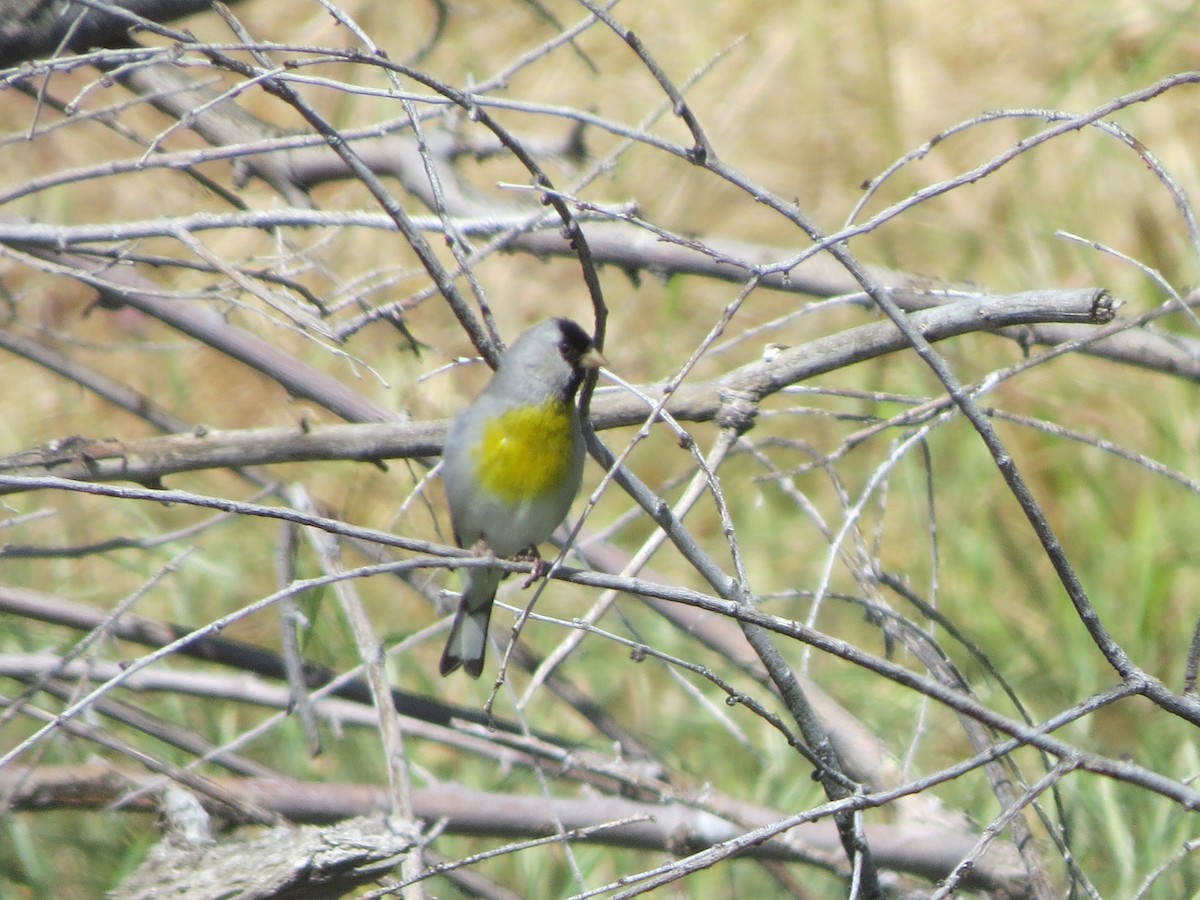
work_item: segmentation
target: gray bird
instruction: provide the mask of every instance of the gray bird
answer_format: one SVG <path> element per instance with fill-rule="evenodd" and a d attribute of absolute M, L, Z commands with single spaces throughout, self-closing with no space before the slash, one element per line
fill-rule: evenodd
<path fill-rule="evenodd" d="M 585 454 L 575 396 L 586 371 L 607 363 L 584 330 L 568 318 L 550 318 L 525 331 L 502 356 L 494 376 L 478 397 L 455 417 L 444 443 L 442 470 L 456 544 L 496 558 L 508 558 L 529 550 L 536 556 L 538 544 L 548 539 L 565 517 L 580 487 Z M 443 677 L 461 666 L 475 679 L 482 673 L 492 604 L 503 573 L 493 568 L 462 568 L 462 596 L 439 667 Z"/>

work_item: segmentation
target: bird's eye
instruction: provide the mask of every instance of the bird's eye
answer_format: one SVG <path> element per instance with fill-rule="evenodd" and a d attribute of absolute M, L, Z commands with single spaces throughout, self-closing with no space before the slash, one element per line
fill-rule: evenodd
<path fill-rule="evenodd" d="M 569 319 L 560 319 L 559 323 L 561 338 L 559 345 L 560 352 L 565 361 L 573 366 L 577 365 L 582 358 L 592 347 L 592 342 L 590 338 L 579 325 Z"/>

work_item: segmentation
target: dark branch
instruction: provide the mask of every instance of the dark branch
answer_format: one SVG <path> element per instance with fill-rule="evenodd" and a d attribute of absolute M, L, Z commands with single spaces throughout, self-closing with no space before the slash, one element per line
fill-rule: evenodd
<path fill-rule="evenodd" d="M 118 48 L 131 46 L 130 27 L 135 17 L 157 22 L 167 22 L 212 9 L 209 0 L 109 0 L 103 3 L 85 4 L 68 0 L 0 0 L 0 67 L 8 67 L 65 51 L 81 52 L 95 48 Z M 115 12 L 107 12 L 100 7 L 112 7 Z"/>

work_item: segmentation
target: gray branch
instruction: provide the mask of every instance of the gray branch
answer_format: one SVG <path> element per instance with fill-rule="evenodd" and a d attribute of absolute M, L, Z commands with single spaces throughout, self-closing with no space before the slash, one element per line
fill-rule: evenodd
<path fill-rule="evenodd" d="M 612 797 L 552 798 L 496 793 L 445 786 L 414 790 L 415 813 L 426 822 L 442 822 L 449 833 L 533 838 L 557 833 L 556 822 L 571 830 L 586 830 L 586 842 L 686 854 L 738 839 L 750 829 L 683 803 L 646 803 Z M 213 778 L 223 788 L 296 822 L 320 825 L 354 817 L 375 815 L 387 806 L 387 790 L 381 786 L 244 778 Z M 11 767 L 0 772 L 0 794 L 10 798 L 14 811 L 62 808 L 99 808 L 122 794 L 129 787 L 127 780 L 106 767 L 46 767 L 31 768 Z M 882 823 L 869 829 L 872 849 L 883 867 L 935 879 L 944 878 L 971 849 L 976 837 L 939 828 L 910 825 L 894 827 Z M 748 858 L 834 865 L 840 854 L 837 833 L 830 822 L 800 822 L 778 838 L 746 846 L 741 855 Z M 1014 889 L 1024 873 L 1014 862 L 1012 849 L 999 845 L 980 860 L 963 884 L 976 889 Z M 155 800 L 145 795 L 135 802 L 134 810 L 156 811 Z M 750 828 L 770 826 L 772 819 L 752 823 Z"/>
<path fill-rule="evenodd" d="M 126 481 L 158 487 L 165 476 L 193 470 L 317 460 L 375 461 L 440 455 L 445 422 L 282 427 L 221 432 L 204 430 L 137 441 L 70 437 L 39 448 L 0 459 L 0 475 L 50 475 L 84 481 Z M 909 344 L 891 322 L 876 322 L 824 337 L 734 370 L 715 380 L 684 385 L 672 394 L 666 410 L 677 419 L 696 422 L 719 420 L 747 400 L 754 405 L 787 387 L 858 362 L 905 349 Z M 1047 322 L 1106 323 L 1113 315 L 1111 300 L 1104 291 L 1082 290 L 981 297 L 913 313 L 914 322 L 934 342 L 972 331 L 998 331 Z M 622 391 L 602 391 L 593 400 L 590 419 L 599 430 L 642 423 L 649 413 L 645 402 Z M 652 387 L 644 392 L 655 400 L 662 392 Z"/>
<path fill-rule="evenodd" d="M 83 3 L 76 0 L 0 0 L 0 67 L 14 66 L 23 62 L 63 52 L 80 52 L 95 48 L 114 48 L 130 46 L 129 30 L 136 17 L 154 22 L 167 22 L 212 9 L 211 0 L 106 0 L 102 3 Z"/>

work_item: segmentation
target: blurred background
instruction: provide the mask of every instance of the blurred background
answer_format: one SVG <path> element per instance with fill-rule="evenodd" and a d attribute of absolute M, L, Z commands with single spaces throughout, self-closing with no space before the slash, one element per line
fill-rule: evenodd
<path fill-rule="evenodd" d="M 1197 87 L 1184 83 L 1106 115 L 1136 142 L 1090 126 L 1015 153 L 1057 113 L 1083 114 L 1191 68 L 1200 49 L 1196 4 L 723 3 L 701 11 L 663 3 L 620 4 L 612 10 L 684 95 L 718 159 L 742 185 L 680 156 L 693 142 L 646 63 L 602 23 L 559 37 L 588 14 L 576 3 L 385 3 L 291 4 L 246 0 L 231 7 L 245 34 L 210 12 L 168 24 L 248 65 L 263 63 L 241 47 L 247 34 L 293 77 L 292 85 L 339 133 L 409 135 L 404 91 L 430 139 L 455 144 L 443 160 L 486 218 L 538 209 L 528 171 L 471 117 L 407 76 L 350 56 L 370 43 L 440 84 L 488 98 L 487 111 L 592 218 L 640 239 L 633 262 L 599 261 L 611 371 L 637 386 L 670 380 L 703 347 L 685 383 L 703 383 L 785 348 L 880 319 L 848 274 L 833 263 L 826 292 L 754 288 L 710 345 L 704 342 L 745 281 L 687 274 L 649 256 L 662 232 L 756 262 L 785 260 L 811 247 L 805 232 L 746 188 L 751 183 L 796 206 L 825 234 L 861 222 L 1009 152 L 1007 164 L 891 214 L 847 245 L 859 261 L 916 290 L 970 289 L 986 294 L 1102 286 L 1135 318 L 1195 284 L 1198 253 L 1180 200 L 1196 190 Z M 1121 682 L 1086 633 L 1027 521 L 968 421 L 950 415 L 911 445 L 912 422 L 859 433 L 946 392 L 917 354 L 907 350 L 837 370 L 774 396 L 718 472 L 728 521 L 708 491 L 684 524 L 730 574 L 730 527 L 758 607 L 925 674 L 929 664 L 883 631 L 879 603 L 931 633 L 979 701 L 1008 717 L 1042 722 Z M 1179 693 L 1196 616 L 1196 386 L 1188 375 L 1073 352 L 1023 371 L 980 396 L 1112 636 L 1145 671 Z M 329 220 L 319 226 L 151 232 L 104 244 L 113 270 L 132 271 L 167 302 L 209 311 L 407 422 L 447 419 L 487 380 L 468 336 L 408 244 L 395 231 Z M 7 70 L 0 115 L 0 217 L 63 227 L 302 207 L 325 213 L 382 213 L 360 177 L 317 177 L 287 197 L 244 158 L 235 162 L 121 79 L 171 65 L 250 113 L 266 130 L 244 141 L 312 135 L 298 109 L 193 47 L 172 58 L 173 36 L 140 31 L 135 40 L 157 54 L 111 56 L 106 64 Z M 197 628 L 279 589 L 280 527 L 267 520 L 57 490 L 7 496 L 0 580 L 107 611 L 135 595 L 137 615 Z M 30 246 L 6 240 L 0 255 L 4 329 L 132 389 L 186 424 L 222 432 L 271 426 L 332 425 L 348 418 L 137 308 L 98 306 L 95 285 Z M 568 654 L 557 673 L 635 738 L 674 799 L 703 810 L 710 795 L 790 815 L 826 801 L 810 767 L 773 725 L 703 677 L 594 633 Z M 1189 897 L 1200 883 L 1191 851 L 1196 825 L 1183 806 L 1137 784 L 1074 772 L 1024 813 L 1055 893 Z M 152 815 L 104 809 L 11 812 L 0 818 L 0 895 L 90 897 L 115 887 L 160 837 Z M 871 671 L 779 637 L 782 654 L 873 735 L 903 785 L 975 753 L 952 710 Z M 300 483 L 330 518 L 415 539 L 450 543 L 441 490 L 419 460 L 314 460 L 264 469 L 278 484 Z M 27 357 L 0 352 L 0 454 L 10 457 L 75 435 L 137 443 L 164 429 Z M 577 257 L 523 247 L 479 254 L 455 282 L 468 298 L 485 298 L 504 341 L 549 314 L 595 321 Z M 1138 697 L 1100 705 L 1056 733 L 1074 747 L 1187 782 L 1200 768 L 1194 725 Z M 665 852 L 573 842 L 503 855 L 473 867 L 518 896 L 578 896 L 663 862 Z M 238 751 L 298 781 L 384 784 L 388 773 L 373 729 L 322 724 L 323 752 L 314 757 L 293 717 Z M 835 851 L 832 861 L 777 870 L 751 859 L 726 860 L 672 884 L 676 896 L 847 896 L 850 871 Z M 725 654 L 699 644 L 633 597 L 621 597 L 598 627 L 706 669 L 786 718 L 773 693 Z M 407 581 L 379 575 L 354 582 L 378 635 L 390 647 L 438 624 L 437 593 L 458 579 L 431 569 Z M 616 742 L 561 696 L 512 667 L 491 708 L 496 717 L 610 754 Z M 420 738 L 406 744 L 414 780 L 536 796 L 547 789 L 528 768 Z M 675 503 L 697 467 L 669 427 L 607 429 L 600 436 L 659 495 Z M 479 683 L 435 675 L 442 631 L 430 631 L 388 660 L 395 688 L 478 711 L 489 701 L 498 652 Z M 127 699 L 221 746 L 274 714 L 245 703 L 162 692 Z M 326 588 L 302 596 L 302 654 L 341 672 L 359 663 L 354 639 Z M 608 484 L 583 526 L 582 547 L 632 555 L 655 525 L 620 489 Z M 937 345 L 961 383 L 977 383 L 1046 349 L 976 332 Z M 1006 809 L 980 769 L 925 790 L 973 838 Z M 138 768 L 120 753 L 59 730 L 9 764 Z M 0 655 L 67 652 L 79 633 L 11 612 L 0 614 Z M 265 504 L 270 497 L 227 468 L 171 473 L 167 487 Z M 569 622 L 587 611 L 600 590 L 551 582 L 536 611 Z M 652 580 L 706 592 L 693 566 L 669 544 L 651 559 Z M 278 651 L 280 619 L 272 609 L 237 622 L 221 636 Z M 1195 318 L 1179 308 L 1154 322 L 1155 334 L 1194 361 Z M 180 766 L 195 757 L 119 723 L 91 723 Z M 543 656 L 572 633 L 564 622 L 530 621 L 519 642 Z M 447 861 L 501 845 L 502 839 L 443 834 L 433 847 Z M 380 180 L 411 216 L 430 219 L 430 207 L 382 162 Z M 1018 795 L 1048 770 L 1037 752 L 1012 753 Z M 0 719 L 0 753 L 42 726 L 34 715 Z M 926 896 L 936 882 L 909 872 L 884 879 L 896 895 Z M 87 652 L 102 660 L 133 659 L 146 650 L 108 639 Z M 715 424 L 686 423 L 701 455 L 719 439 Z M 911 811 L 885 804 L 867 824 L 904 826 Z M 449 898 L 481 889 L 439 878 L 428 891 Z M 590 461 L 575 518 L 604 474 Z M 882 577 L 887 576 L 945 617 L 937 623 Z M 500 599 L 520 608 L 530 596 L 511 578 Z M 506 643 L 515 614 L 497 610 L 493 632 Z M 0 696 L 20 696 L 25 684 L 0 671 Z M 438 260 L 456 266 L 445 239 L 427 234 Z M 314 577 L 320 566 L 302 549 L 294 574 Z M 99 553 L 88 548 L 120 536 L 136 546 Z M 28 702 L 53 714 L 63 702 L 42 694 Z M 888 167 L 954 128 L 895 171 Z M 375 559 L 346 549 L 347 567 Z"/>

